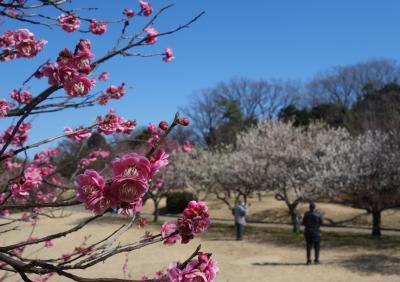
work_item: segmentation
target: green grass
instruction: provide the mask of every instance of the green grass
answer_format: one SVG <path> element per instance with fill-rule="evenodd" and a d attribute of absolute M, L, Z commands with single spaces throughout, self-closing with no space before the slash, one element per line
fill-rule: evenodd
<path fill-rule="evenodd" d="M 400 249 L 400 236 L 383 236 L 380 238 L 375 238 L 370 235 L 366 234 L 339 233 L 335 232 L 328 232 L 324 231 L 322 235 L 322 243 L 324 247 L 332 248 L 341 247 L 356 247 L 370 249 Z M 269 243 L 286 245 L 291 246 L 299 246 L 303 247 L 304 241 L 303 233 L 293 233 L 290 229 L 269 227 L 263 227 L 245 226 L 245 240 L 260 243 Z M 229 225 L 214 223 L 209 229 L 204 236 L 207 239 L 213 240 L 234 239 L 235 229 L 233 225 Z"/>

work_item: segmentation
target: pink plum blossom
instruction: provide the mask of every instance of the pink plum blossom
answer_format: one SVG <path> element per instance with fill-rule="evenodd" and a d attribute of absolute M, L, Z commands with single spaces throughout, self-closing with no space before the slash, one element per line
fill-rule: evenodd
<path fill-rule="evenodd" d="M 143 1 L 139 1 L 139 4 L 142 10 L 141 12 L 142 12 L 145 17 L 146 17 L 150 16 L 153 12 L 153 9 L 148 2 Z"/>
<path fill-rule="evenodd" d="M 134 11 L 130 9 L 126 8 L 123 10 L 123 14 L 128 18 L 130 18 L 134 16 Z"/>
<path fill-rule="evenodd" d="M 102 133 L 108 135 L 112 134 L 117 133 L 129 134 L 135 127 L 137 123 L 133 120 L 126 120 L 123 118 L 117 115 L 113 109 L 110 109 L 109 113 L 105 116 L 103 117 L 101 116 L 97 117 L 97 121 L 98 125 L 97 129 L 98 133 Z"/>
<path fill-rule="evenodd" d="M 80 77 L 76 77 L 70 82 L 66 85 L 65 86 L 66 93 L 71 97 L 79 97 L 87 95 L 93 87 L 95 83 L 95 80 L 87 78 L 86 76 L 78 76 Z"/>
<path fill-rule="evenodd" d="M 148 28 L 144 30 L 147 32 L 146 43 L 151 44 L 155 44 L 157 41 L 158 31 L 154 28 Z"/>
<path fill-rule="evenodd" d="M 169 156 L 164 149 L 158 149 L 153 155 L 150 159 L 151 165 L 151 176 L 152 176 L 161 168 L 167 166 L 169 162 L 168 160 Z"/>
<path fill-rule="evenodd" d="M 47 42 L 46 40 L 36 40 L 34 34 L 27 29 L 20 29 L 13 31 L 6 31 L 0 38 L 0 48 L 4 50 L 0 56 L 0 61 L 8 61 L 17 58 L 30 58 L 36 56 L 37 54 L 43 47 Z"/>
<path fill-rule="evenodd" d="M 152 135 L 157 135 L 161 133 L 159 128 L 153 123 L 150 123 L 147 128 L 147 132 Z"/>
<path fill-rule="evenodd" d="M 210 224 L 208 209 L 204 202 L 190 201 L 187 208 L 186 207 L 183 213 L 183 217 L 178 219 L 178 226 L 180 234 L 182 237 L 182 243 L 184 244 L 189 242 L 194 236 L 199 234 L 203 232 L 207 229 Z"/>
<path fill-rule="evenodd" d="M 11 98 L 18 102 L 19 103 L 26 104 L 30 102 L 32 98 L 32 94 L 27 90 L 22 91 L 22 92 L 15 89 L 10 93 Z"/>
<path fill-rule="evenodd" d="M 214 281 L 219 270 L 217 265 L 215 261 L 210 258 L 210 254 L 199 253 L 198 258 L 193 260 L 189 261 L 182 270 L 178 264 L 173 262 L 167 270 L 167 276 L 171 282 L 212 282 Z"/>
<path fill-rule="evenodd" d="M 174 244 L 176 241 L 181 239 L 179 234 L 177 234 L 170 236 L 172 234 L 176 232 L 177 231 L 177 227 L 176 224 L 170 221 L 166 221 L 161 227 L 161 231 L 160 229 L 161 234 L 164 239 L 164 244 Z"/>
<path fill-rule="evenodd" d="M 105 181 L 102 176 L 101 176 L 94 170 L 89 169 L 84 171 L 84 173 L 77 176 L 75 180 L 75 185 L 77 188 L 77 196 L 78 200 L 83 201 L 81 202 L 87 203 L 96 193 L 101 192 L 104 190 L 105 185 Z"/>
<path fill-rule="evenodd" d="M 64 132 L 69 135 L 67 137 L 77 142 L 81 142 L 85 140 L 86 138 L 90 137 L 92 133 L 91 130 L 83 127 L 80 127 L 75 130 L 69 127 L 64 127 Z"/>
<path fill-rule="evenodd" d="M 184 153 L 188 153 L 192 150 L 193 146 L 188 140 L 185 140 L 183 145 L 182 150 Z"/>
<path fill-rule="evenodd" d="M 15 161 L 11 158 L 6 158 L 8 159 L 5 159 L 2 163 L 3 168 L 10 170 L 12 170 L 17 169 L 22 167 L 22 163 L 18 163 L 20 162 Z M 1 199 L 0 202 L 1 204 Z"/>
<path fill-rule="evenodd" d="M 10 109 L 10 104 L 4 99 L 0 99 L 0 118 L 5 116 Z"/>
<path fill-rule="evenodd" d="M 87 169 L 89 170 L 85 170 L 84 174 L 81 174 L 76 177 L 75 183 L 77 191 L 78 199 L 79 200 L 85 203 L 85 207 L 90 210 L 96 214 L 100 214 L 104 213 L 107 209 L 114 205 L 114 202 L 112 198 L 109 194 L 109 187 L 105 184 L 105 180 L 94 170 Z"/>
<path fill-rule="evenodd" d="M 150 178 L 151 166 L 149 160 L 145 157 L 136 153 L 128 153 L 119 158 L 116 158 L 112 163 L 113 174 L 111 188 L 111 192 L 118 201 L 130 203 L 138 201 L 148 189 L 148 183 Z"/>
<path fill-rule="evenodd" d="M 125 202 L 121 202 L 119 203 L 118 214 L 126 215 L 127 216 L 131 217 L 135 214 L 141 211 L 143 207 L 141 199 L 139 199 L 135 202 L 129 203 Z"/>
<path fill-rule="evenodd" d="M 104 21 L 97 22 L 97 20 L 96 19 L 92 19 L 90 23 L 90 24 L 89 28 L 90 32 L 96 35 L 100 35 L 106 32 L 107 28 L 107 23 Z"/>
<path fill-rule="evenodd" d="M 50 248 L 54 246 L 54 241 L 53 240 L 49 240 L 45 242 L 45 246 L 46 248 Z"/>
<path fill-rule="evenodd" d="M 103 72 L 99 75 L 98 80 L 105 81 L 109 79 L 109 73 L 107 72 Z"/>
<path fill-rule="evenodd" d="M 63 14 L 60 16 L 58 18 L 59 23 L 64 31 L 69 32 L 73 32 L 80 28 L 80 21 L 76 15 L 72 13 L 67 15 Z"/>
<path fill-rule="evenodd" d="M 163 59 L 164 62 L 171 62 L 174 58 L 173 50 L 170 48 L 166 48 L 165 51 Z"/>
<path fill-rule="evenodd" d="M 19 127 L 14 137 L 12 137 L 12 133 L 14 129 L 13 125 L 9 126 L 5 131 L 5 132 L 0 135 L 0 144 L 9 142 L 13 145 L 18 146 L 23 146 L 26 141 L 27 141 L 31 127 L 31 125 L 32 124 L 23 122 Z"/>
<path fill-rule="evenodd" d="M 77 47 L 78 47 L 79 50 L 83 52 L 90 52 L 92 49 L 92 45 L 90 40 L 88 39 L 80 39 L 80 40 Z"/>

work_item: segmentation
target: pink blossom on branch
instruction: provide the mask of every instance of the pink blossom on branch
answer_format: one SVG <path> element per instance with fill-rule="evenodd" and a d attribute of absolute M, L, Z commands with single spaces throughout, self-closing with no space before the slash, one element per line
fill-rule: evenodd
<path fill-rule="evenodd" d="M 123 14 L 128 18 L 130 18 L 134 16 L 134 11 L 130 9 L 126 8 L 123 10 Z"/>
<path fill-rule="evenodd" d="M 183 126 L 188 126 L 190 122 L 191 121 L 187 118 L 185 117 L 183 118 L 178 120 L 178 123 Z"/>
<path fill-rule="evenodd" d="M 72 81 L 65 85 L 65 89 L 67 94 L 71 97 L 79 97 L 84 96 L 88 94 L 95 84 L 95 80 L 87 78 L 86 76 L 77 76 L 79 77 L 75 77 Z"/>
<path fill-rule="evenodd" d="M 12 133 L 14 129 L 13 125 L 9 127 L 5 130 L 5 132 L 0 135 L 0 144 L 9 142 L 13 145 L 22 147 L 24 145 L 28 138 L 30 129 L 31 129 L 31 125 L 32 124 L 23 122 L 18 129 L 16 134 L 12 138 Z"/>
<path fill-rule="evenodd" d="M 106 90 L 98 99 L 100 105 L 104 105 L 107 104 L 110 99 L 114 99 L 118 100 L 123 97 L 126 93 L 125 85 L 123 82 L 120 86 L 110 85 Z"/>
<path fill-rule="evenodd" d="M 180 235 L 179 234 L 171 235 L 177 231 L 177 227 L 176 224 L 170 221 L 166 221 L 161 227 L 161 230 L 160 230 L 162 238 L 164 238 L 163 244 L 173 244 L 177 241 L 181 239 Z"/>
<path fill-rule="evenodd" d="M 90 137 L 92 133 L 91 130 L 83 127 L 80 127 L 75 130 L 69 127 L 64 127 L 64 132 L 69 135 L 67 137 L 77 142 L 81 142 L 85 140 L 86 138 Z"/>
<path fill-rule="evenodd" d="M 151 165 L 151 176 L 155 176 L 154 175 L 157 171 L 163 167 L 167 166 L 169 162 L 168 157 L 169 159 L 169 156 L 164 149 L 158 149 L 152 156 L 150 159 Z"/>
<path fill-rule="evenodd" d="M 151 135 L 157 135 L 161 133 L 160 129 L 153 123 L 150 123 L 147 128 L 147 132 Z"/>
<path fill-rule="evenodd" d="M 22 92 L 15 89 L 10 93 L 11 98 L 18 102 L 19 103 L 26 104 L 30 102 L 32 98 L 32 94 L 27 90 L 22 91 Z"/>
<path fill-rule="evenodd" d="M 10 109 L 10 104 L 4 99 L 0 99 L 0 118 L 5 116 Z"/>
<path fill-rule="evenodd" d="M 145 41 L 146 41 L 147 44 L 155 44 L 157 41 L 158 31 L 154 28 L 148 28 L 144 30 L 147 32 L 147 36 Z"/>
<path fill-rule="evenodd" d="M 96 19 L 92 19 L 90 23 L 89 29 L 91 33 L 95 34 L 96 35 L 101 35 L 106 32 L 107 28 L 107 23 L 104 21 L 97 22 L 97 20 Z"/>
<path fill-rule="evenodd" d="M 79 50 L 83 52 L 90 52 L 92 49 L 92 45 L 90 40 L 88 39 L 80 39 L 80 40 L 77 47 L 78 47 Z"/>
<path fill-rule="evenodd" d="M 164 62 L 171 62 L 173 59 L 174 61 L 173 50 L 170 48 L 166 48 L 165 51 L 163 59 Z"/>
<path fill-rule="evenodd" d="M 105 185 L 105 181 L 102 176 L 100 176 L 95 170 L 87 169 L 89 170 L 85 170 L 84 174 L 81 174 L 76 177 L 75 184 L 77 188 L 77 199 L 85 203 L 97 193 L 104 190 Z"/>
<path fill-rule="evenodd" d="M 168 129 L 168 123 L 165 121 L 161 121 L 159 124 L 159 128 L 164 131 Z"/>
<path fill-rule="evenodd" d="M 109 73 L 107 72 L 103 72 L 99 75 L 98 80 L 105 81 L 109 79 Z"/>
<path fill-rule="evenodd" d="M 197 259 L 194 259 L 188 262 L 185 267 L 181 270 L 179 263 L 172 263 L 167 271 L 167 276 L 171 282 L 212 282 L 214 281 L 219 270 L 217 265 L 215 261 L 210 258 L 211 254 L 205 254 L 200 252 Z"/>
<path fill-rule="evenodd" d="M 5 159 L 2 163 L 2 167 L 6 169 L 11 170 L 17 169 L 22 167 L 22 163 L 16 162 L 18 161 L 13 161 L 13 159 L 12 158 L 9 158 Z M 0 203 L 2 202 L 0 199 Z"/>
<path fill-rule="evenodd" d="M 115 114 L 115 111 L 111 108 L 109 112 L 106 116 L 102 117 L 102 116 L 97 117 L 98 128 L 97 129 L 98 133 L 102 133 L 108 135 L 112 134 L 117 133 L 129 134 L 135 127 L 136 125 L 136 121 L 134 120 L 126 120 L 123 118 Z"/>
<path fill-rule="evenodd" d="M 3 54 L 0 55 L 0 61 L 7 61 L 12 59 L 24 57 L 25 58 L 30 58 L 36 56 L 37 54 L 43 47 L 47 42 L 46 40 L 36 40 L 34 34 L 27 29 L 19 29 L 14 31 L 6 31 L 0 38 L 0 48 L 3 49 Z"/>
<path fill-rule="evenodd" d="M 113 174 L 111 188 L 111 192 L 118 201 L 130 203 L 138 201 L 146 192 L 148 188 L 148 183 L 151 176 L 150 174 L 151 170 L 151 163 L 146 157 L 135 153 L 130 153 L 116 159 L 112 163 Z"/>
<path fill-rule="evenodd" d="M 54 241 L 53 240 L 49 240 L 45 242 L 45 246 L 46 248 L 50 248 L 54 246 Z"/>
<path fill-rule="evenodd" d="M 58 17 L 58 19 L 59 23 L 63 30 L 67 32 L 73 32 L 80 28 L 80 21 L 76 15 L 72 13 L 67 15 L 63 14 Z"/>
<path fill-rule="evenodd" d="M 147 2 L 143 1 L 139 1 L 139 4 L 142 10 L 141 11 L 142 14 L 146 17 L 150 16 L 153 12 L 154 11 L 150 4 Z"/>
<path fill-rule="evenodd" d="M 210 224 L 208 209 L 204 202 L 191 201 L 185 209 L 182 217 L 178 219 L 178 224 L 179 232 L 182 238 L 182 243 L 184 244 L 189 242 L 194 236 L 204 232 L 208 228 Z"/>

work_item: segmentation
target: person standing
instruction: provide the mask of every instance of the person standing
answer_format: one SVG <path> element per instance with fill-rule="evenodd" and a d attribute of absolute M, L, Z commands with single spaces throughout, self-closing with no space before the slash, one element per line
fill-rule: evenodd
<path fill-rule="evenodd" d="M 247 214 L 247 209 L 249 208 L 245 205 L 239 200 L 233 210 L 233 214 L 235 218 L 236 238 L 236 240 L 243 240 L 244 226 L 246 223 L 245 218 Z"/>
<path fill-rule="evenodd" d="M 315 202 L 310 202 L 309 206 L 309 210 L 304 215 L 302 223 L 305 227 L 304 235 L 306 241 L 307 261 L 307 265 L 311 265 L 311 251 L 313 247 L 315 254 L 314 259 L 314 264 L 319 264 L 320 263 L 319 259 L 320 247 L 321 236 L 320 227 L 322 224 L 322 217 L 319 213 L 315 211 L 316 207 Z"/>

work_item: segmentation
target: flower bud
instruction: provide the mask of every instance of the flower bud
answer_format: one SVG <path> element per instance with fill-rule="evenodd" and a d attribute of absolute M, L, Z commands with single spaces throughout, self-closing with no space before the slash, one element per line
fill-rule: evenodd
<path fill-rule="evenodd" d="M 159 128 L 165 131 L 165 129 L 166 131 L 168 127 L 168 123 L 165 121 L 161 121 L 159 124 Z"/>
<path fill-rule="evenodd" d="M 185 118 L 180 119 L 178 122 L 180 125 L 184 126 L 188 126 L 190 122 L 190 121 L 189 119 L 185 117 Z"/>

